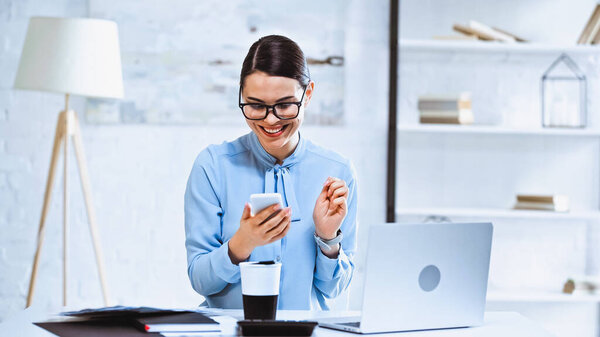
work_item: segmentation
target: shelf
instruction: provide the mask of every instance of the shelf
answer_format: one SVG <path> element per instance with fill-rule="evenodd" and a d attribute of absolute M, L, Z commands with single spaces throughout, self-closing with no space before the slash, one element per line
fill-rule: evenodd
<path fill-rule="evenodd" d="M 574 219 L 593 220 L 600 220 L 600 211 L 578 212 L 572 212 L 564 213 L 547 211 L 525 210 L 500 209 L 466 208 L 398 208 L 395 215 L 439 215 L 452 217 L 453 216 L 467 216 L 487 218 L 503 218 L 526 219 L 559 219 L 570 220 Z"/>
<path fill-rule="evenodd" d="M 565 52 L 568 53 L 591 54 L 600 52 L 600 47 L 595 45 L 559 45 L 532 43 L 510 43 L 494 42 L 462 40 L 441 40 L 425 39 L 421 40 L 413 39 L 401 39 L 399 45 L 401 53 L 406 52 L 420 52 L 424 51 L 447 52 L 497 52 L 518 53 L 541 54 L 553 54 Z"/>
<path fill-rule="evenodd" d="M 579 137 L 600 137 L 600 130 L 593 129 L 547 128 L 510 128 L 498 126 L 480 125 L 457 125 L 435 124 L 398 124 L 397 131 L 405 133 L 411 133 L 462 134 L 480 134 L 491 135 L 489 134 L 506 135 L 556 136 Z"/>
<path fill-rule="evenodd" d="M 487 302 L 519 302 L 542 303 L 556 302 L 557 303 L 600 303 L 600 295 L 596 295 L 578 294 L 574 295 L 550 292 L 513 292 L 491 291 L 487 295 Z"/>

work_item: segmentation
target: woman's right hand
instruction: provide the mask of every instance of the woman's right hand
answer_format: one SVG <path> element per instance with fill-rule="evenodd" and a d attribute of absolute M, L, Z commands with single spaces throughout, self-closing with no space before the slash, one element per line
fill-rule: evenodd
<path fill-rule="evenodd" d="M 287 207 L 281 210 L 279 204 L 275 204 L 267 207 L 252 217 L 250 206 L 246 203 L 243 211 L 239 229 L 237 231 L 229 241 L 229 255 L 232 263 L 237 264 L 248 259 L 254 248 L 271 243 L 285 237 L 290 228 L 291 216 L 291 208 Z"/>

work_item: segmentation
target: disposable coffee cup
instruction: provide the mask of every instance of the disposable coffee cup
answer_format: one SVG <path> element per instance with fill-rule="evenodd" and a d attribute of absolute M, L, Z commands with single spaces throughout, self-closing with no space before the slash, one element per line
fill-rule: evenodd
<path fill-rule="evenodd" d="M 265 261 L 261 262 L 240 262 L 241 282 L 243 299 L 244 319 L 253 319 L 274 320 L 276 315 L 279 291 L 281 264 L 273 261 Z"/>

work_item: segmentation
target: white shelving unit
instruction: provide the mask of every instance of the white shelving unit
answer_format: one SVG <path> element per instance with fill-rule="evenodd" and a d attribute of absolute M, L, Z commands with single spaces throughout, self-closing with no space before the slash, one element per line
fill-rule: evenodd
<path fill-rule="evenodd" d="M 494 136 L 509 138 L 520 136 L 549 139 L 578 139 L 591 142 L 600 142 L 600 128 L 544 128 L 540 127 L 518 128 L 499 125 L 457 125 L 406 123 L 401 122 L 397 126 L 399 137 L 422 136 L 433 138 L 437 136 L 472 136 L 475 143 L 479 137 Z M 529 43 L 507 43 L 499 42 L 460 40 L 408 39 L 400 39 L 399 43 L 401 55 L 408 53 L 448 53 L 467 54 L 480 53 L 535 54 L 555 54 L 564 52 L 572 54 L 591 55 L 600 55 L 600 46 L 594 45 L 560 45 Z M 448 208 L 442 209 L 446 214 L 468 213 L 480 215 L 484 213 L 505 217 L 534 218 L 546 217 L 565 218 L 583 218 L 597 221 L 599 212 L 598 205 L 594 209 L 588 211 L 564 214 L 544 212 L 533 212 L 497 209 L 463 208 L 456 209 Z M 413 211 L 433 211 L 434 209 L 421 208 L 413 209 Z M 411 211 L 405 208 L 397 211 Z M 414 58 L 408 62 L 415 62 Z M 592 187 L 597 189 L 598 185 Z"/>
<path fill-rule="evenodd" d="M 457 221 L 491 221 L 495 222 L 495 242 L 492 251 L 495 269 L 489 278 L 498 277 L 496 284 L 507 285 L 511 274 L 515 279 L 524 278 L 508 287 L 491 288 L 487 295 L 488 302 L 494 310 L 522 310 L 543 320 L 566 308 L 589 318 L 599 329 L 600 295 L 569 295 L 560 293 L 558 286 L 566 280 L 566 274 L 554 274 L 552 281 L 553 292 L 547 282 L 542 288 L 536 290 L 531 284 L 542 284 L 544 279 L 529 283 L 527 267 L 552 265 L 541 261 L 546 256 L 507 255 L 516 254 L 539 254 L 544 249 L 561 251 L 547 258 L 551 260 L 561 255 L 574 254 L 559 263 L 566 271 L 575 260 L 577 272 L 582 271 L 590 259 L 589 248 L 575 250 L 581 244 L 591 245 L 600 243 L 589 238 L 591 228 L 600 225 L 600 124 L 581 129 L 531 127 L 519 128 L 502 125 L 465 125 L 419 124 L 416 108 L 406 111 L 410 101 L 415 107 L 418 94 L 432 94 L 423 90 L 426 86 L 421 81 L 437 81 L 430 87 L 438 89 L 446 87 L 438 81 L 453 82 L 453 77 L 477 72 L 477 64 L 459 64 L 472 56 L 475 61 L 504 62 L 502 71 L 512 71 L 508 63 L 538 58 L 546 62 L 564 52 L 586 60 L 597 59 L 600 54 L 600 46 L 554 45 L 527 43 L 514 43 L 401 39 L 399 43 L 401 68 L 400 75 L 400 96 L 406 86 L 421 88 L 407 91 L 411 96 L 403 101 L 401 95 L 398 121 L 396 212 L 397 221 L 421 221 L 431 216 L 445 217 Z M 538 191 L 567 194 L 571 197 L 573 211 L 565 213 L 509 209 L 516 193 Z M 445 73 L 445 60 L 459 65 Z M 411 77 L 403 82 L 402 69 Z M 527 240 L 538 240 L 529 248 Z M 521 290 L 515 290 L 521 282 L 526 285 Z M 546 306 L 553 306 L 558 311 L 545 310 Z M 486 76 L 472 75 L 479 81 Z M 430 68 L 431 62 L 436 62 L 434 71 Z M 407 69 L 406 63 L 413 65 L 415 69 Z M 528 260 L 519 264 L 519 256 Z M 540 113 L 524 110 L 522 114 Z M 563 234 L 567 243 L 561 244 Z M 544 235 L 547 242 L 538 239 Z M 462 78 L 461 84 L 469 83 Z M 529 95 L 537 93 L 530 89 Z"/>

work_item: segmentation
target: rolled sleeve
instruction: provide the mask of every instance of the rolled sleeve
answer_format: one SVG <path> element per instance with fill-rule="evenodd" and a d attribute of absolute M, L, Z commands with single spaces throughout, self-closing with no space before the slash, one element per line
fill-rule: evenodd
<path fill-rule="evenodd" d="M 317 254 L 315 278 L 324 281 L 330 281 L 339 278 L 341 273 L 345 270 L 347 270 L 352 267 L 352 263 L 348 257 L 345 253 L 341 245 L 339 251 L 337 258 L 330 258 L 323 253 L 321 249 L 317 246 Z"/>
<path fill-rule="evenodd" d="M 239 265 L 233 264 L 229 255 L 229 241 L 220 247 L 213 251 L 210 255 L 211 268 L 218 277 L 225 281 L 229 283 L 237 283 L 240 279 L 240 270 Z"/>

